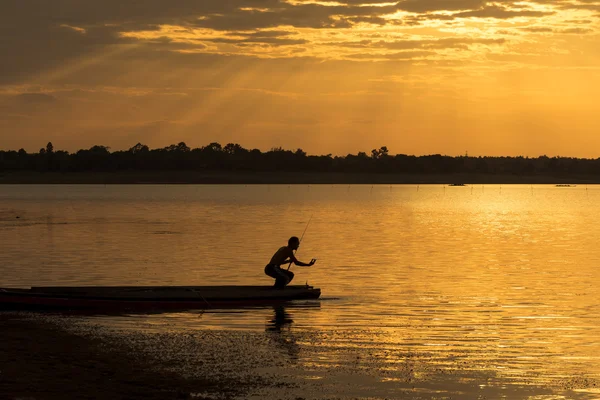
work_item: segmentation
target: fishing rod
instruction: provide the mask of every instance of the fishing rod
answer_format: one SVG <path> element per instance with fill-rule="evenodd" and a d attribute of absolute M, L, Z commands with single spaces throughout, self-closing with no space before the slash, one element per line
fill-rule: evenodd
<path fill-rule="evenodd" d="M 300 239 L 299 240 L 299 244 L 301 243 L 306 232 L 314 214 L 312 214 L 308 221 L 304 231 L 302 234 Z M 291 260 L 288 266 L 287 270 L 289 270 L 292 264 L 292 262 Z M 297 250 L 296 253 L 294 254 L 297 254 Z"/>

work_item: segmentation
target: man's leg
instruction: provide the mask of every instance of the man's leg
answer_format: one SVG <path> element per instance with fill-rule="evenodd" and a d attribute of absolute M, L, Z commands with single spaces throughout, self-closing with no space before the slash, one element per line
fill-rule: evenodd
<path fill-rule="evenodd" d="M 276 280 L 275 287 L 279 288 L 283 288 L 288 284 L 290 283 L 294 276 L 294 273 L 290 271 L 278 268 L 278 272 L 279 276 Z"/>
<path fill-rule="evenodd" d="M 287 281 L 287 278 L 281 273 L 281 269 L 273 265 L 267 265 L 265 268 L 265 274 L 275 279 L 275 283 L 274 286 L 277 287 L 284 287 L 285 285 L 285 281 Z"/>
<path fill-rule="evenodd" d="M 274 268 L 273 271 L 273 277 L 275 278 L 275 282 L 274 287 L 279 288 L 284 288 L 289 282 L 289 276 L 285 273 L 288 272 L 280 268 Z"/>
<path fill-rule="evenodd" d="M 282 275 L 278 277 L 277 276 L 274 286 L 275 288 L 279 288 L 281 289 L 285 287 L 288 282 L 288 281 L 287 277 Z"/>
<path fill-rule="evenodd" d="M 294 273 L 288 270 L 282 270 L 287 276 L 288 280 L 287 284 L 289 284 L 292 280 L 294 277 Z"/>
<path fill-rule="evenodd" d="M 275 278 L 275 282 L 274 286 L 277 288 L 284 288 L 292 280 L 294 276 L 293 272 L 276 267 L 268 264 L 265 268 L 265 273 L 269 276 Z"/>

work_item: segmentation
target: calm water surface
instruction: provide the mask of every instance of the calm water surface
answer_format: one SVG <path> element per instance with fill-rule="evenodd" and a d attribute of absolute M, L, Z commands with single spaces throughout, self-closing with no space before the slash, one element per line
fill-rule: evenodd
<path fill-rule="evenodd" d="M 141 351 L 168 352 L 184 362 L 186 370 L 194 370 L 194 360 L 214 357 L 213 372 L 220 361 L 249 379 L 275 375 L 297 383 L 285 389 L 255 389 L 254 398 L 526 398 L 537 399 L 600 398 L 600 313 L 599 298 L 600 187 L 580 185 L 576 187 L 481 185 L 460 187 L 436 186 L 307 185 L 211 186 L 0 185 L 0 286 L 25 287 L 36 285 L 166 285 L 271 284 L 262 271 L 274 251 L 292 235 L 300 236 L 311 220 L 297 256 L 300 260 L 319 259 L 314 268 L 293 268 L 296 283 L 308 283 L 322 288 L 323 300 L 276 308 L 121 316 L 67 317 L 73 325 L 103 327 L 108 332 L 132 335 Z M 178 350 L 161 348 L 157 343 L 176 343 Z"/>

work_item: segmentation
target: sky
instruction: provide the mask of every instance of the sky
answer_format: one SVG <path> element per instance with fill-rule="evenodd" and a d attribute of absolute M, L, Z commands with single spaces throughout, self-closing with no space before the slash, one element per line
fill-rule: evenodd
<path fill-rule="evenodd" d="M 310 154 L 345 155 L 387 146 L 391 154 L 501 156 L 559 156 L 600 158 L 600 121 L 597 100 L 600 89 L 600 0 L 513 1 L 453 0 L 348 0 L 330 1 L 284 0 L 1 0 L 0 9 L 0 149 L 37 151 L 51 141 L 56 149 L 71 151 L 101 145 L 123 151 L 140 142 L 154 149 L 183 141 L 193 149 L 212 142 L 237 143 L 249 149 L 301 148 Z"/>

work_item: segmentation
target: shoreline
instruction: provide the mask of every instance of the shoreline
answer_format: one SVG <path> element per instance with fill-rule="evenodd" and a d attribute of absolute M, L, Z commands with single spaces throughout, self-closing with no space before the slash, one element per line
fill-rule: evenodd
<path fill-rule="evenodd" d="M 369 331 L 354 332 L 350 331 L 289 330 L 285 325 L 261 333 L 205 330 L 145 334 L 142 330 L 126 334 L 93 324 L 73 328 L 71 319 L 42 314 L 0 312 L 2 339 L 0 343 L 0 399 L 26 400 L 144 400 L 287 399 L 347 399 L 366 398 L 379 399 L 398 398 L 415 399 L 456 398 L 474 400 L 484 398 L 530 399 L 543 397 L 585 399 L 597 388 L 597 380 L 593 377 L 568 374 L 561 379 L 538 381 L 534 373 L 512 380 L 510 376 L 497 376 L 494 368 L 479 364 L 466 353 L 454 355 L 443 364 L 432 363 L 427 351 L 419 356 L 406 348 L 389 351 L 376 345 L 363 353 L 356 346 L 329 346 L 329 341 L 339 344 L 353 338 L 364 340 Z M 335 365 L 313 365 L 314 360 L 332 358 L 340 361 Z"/>
<path fill-rule="evenodd" d="M 0 311 L 0 322 L 2 329 L 0 344 L 0 391 L 2 398 L 15 399 L 61 399 L 139 399 L 149 400 L 205 398 L 194 393 L 212 393 L 236 395 L 235 382 L 228 385 L 198 378 L 185 378 L 172 372 L 152 369 L 152 362 L 137 354 L 132 353 L 124 347 L 107 346 L 101 339 L 78 336 L 48 322 L 29 317 L 24 314 Z"/>
<path fill-rule="evenodd" d="M 572 175 L 556 176 L 524 176 L 503 174 L 404 174 L 382 173 L 345 173 L 315 172 L 311 173 L 301 172 L 239 172 L 217 171 L 123 171 L 121 172 L 72 172 L 68 173 L 52 172 L 20 172 L 16 173 L 6 172 L 0 173 L 0 185 L 5 184 L 224 184 L 382 184 L 463 184 L 467 185 L 482 184 L 600 184 L 600 178 L 592 175 L 576 176 Z"/>

